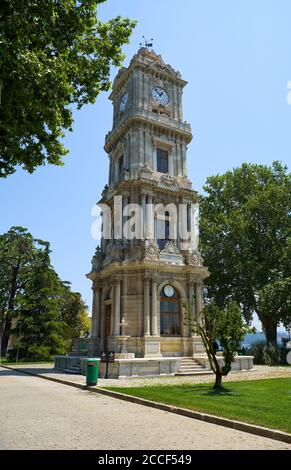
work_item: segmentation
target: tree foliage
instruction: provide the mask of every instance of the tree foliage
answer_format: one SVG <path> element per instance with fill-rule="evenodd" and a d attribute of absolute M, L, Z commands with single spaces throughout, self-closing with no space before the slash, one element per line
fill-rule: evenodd
<path fill-rule="evenodd" d="M 209 177 L 205 187 L 206 195 L 201 198 L 201 246 L 206 264 L 209 268 L 211 275 L 206 282 L 208 298 L 213 300 L 221 309 L 231 301 L 236 301 L 241 307 L 245 318 L 248 322 L 256 311 L 263 325 L 268 341 L 276 343 L 276 329 L 280 321 L 287 322 L 290 317 L 290 303 L 287 299 L 286 279 L 291 276 L 290 267 L 290 175 L 285 167 L 275 161 L 271 167 L 253 164 L 244 164 L 240 167 L 221 175 Z M 276 291 L 281 293 L 273 305 L 268 303 L 277 296 Z"/>
<path fill-rule="evenodd" d="M 19 165 L 31 173 L 40 165 L 47 163 L 58 165 L 62 165 L 62 158 L 67 152 L 61 141 L 64 129 L 72 130 L 72 109 L 71 105 L 75 104 L 79 110 L 85 103 L 93 103 L 100 92 L 109 89 L 110 85 L 109 77 L 111 65 L 119 66 L 123 59 L 122 46 L 127 43 L 135 23 L 119 16 L 106 22 L 101 22 L 97 15 L 97 8 L 106 0 L 25 0 L 2 0 L 0 6 L 0 84 L 1 94 L 0 117 L 0 177 L 5 177 L 14 172 Z"/>
<path fill-rule="evenodd" d="M 31 273 L 39 267 L 43 263 L 43 259 L 48 256 L 49 248 L 49 244 L 41 240 L 33 239 L 32 235 L 25 229 L 21 227 L 13 227 L 7 232 L 0 236 L 0 328 L 1 346 L 2 356 L 6 351 L 11 329 L 12 321 L 19 307 L 19 301 L 30 279 Z"/>
<path fill-rule="evenodd" d="M 35 238 L 23 227 L 12 227 L 8 232 L 0 236 L 0 324 L 1 354 L 5 355 L 12 335 L 16 338 L 15 347 L 12 356 L 17 353 L 20 357 L 28 359 L 47 359 L 54 354 L 68 352 L 71 348 L 72 340 L 88 333 L 89 326 L 87 309 L 79 293 L 72 292 L 69 283 L 61 280 L 51 265 L 49 243 Z"/>
<path fill-rule="evenodd" d="M 202 312 L 201 321 L 191 314 L 191 308 L 189 304 L 185 304 L 186 314 L 186 322 L 191 333 L 200 334 L 209 360 L 210 366 L 216 377 L 214 388 L 220 388 L 222 383 L 222 377 L 227 375 L 231 370 L 231 364 L 234 360 L 235 354 L 238 350 L 241 342 L 246 334 L 253 331 L 243 320 L 242 314 L 238 305 L 234 302 L 230 302 L 224 309 L 219 308 L 215 303 L 209 303 Z M 218 360 L 214 346 L 218 339 L 223 349 L 223 363 Z"/>

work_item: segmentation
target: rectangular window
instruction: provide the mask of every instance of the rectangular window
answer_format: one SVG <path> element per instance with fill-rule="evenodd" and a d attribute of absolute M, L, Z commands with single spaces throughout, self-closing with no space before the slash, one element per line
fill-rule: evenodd
<path fill-rule="evenodd" d="M 168 151 L 161 149 L 158 148 L 157 151 L 157 171 L 163 173 L 168 173 Z"/>

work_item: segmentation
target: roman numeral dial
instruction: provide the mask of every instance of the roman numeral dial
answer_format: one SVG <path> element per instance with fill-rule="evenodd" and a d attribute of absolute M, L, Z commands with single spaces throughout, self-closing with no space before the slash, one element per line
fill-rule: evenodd
<path fill-rule="evenodd" d="M 159 104 L 163 106 L 164 106 L 168 105 L 169 101 L 169 97 L 168 93 L 162 88 L 157 86 L 152 89 L 152 98 Z"/>
<path fill-rule="evenodd" d="M 125 110 L 127 105 L 128 99 L 128 95 L 126 92 L 121 99 L 119 108 L 121 113 L 123 113 Z"/>

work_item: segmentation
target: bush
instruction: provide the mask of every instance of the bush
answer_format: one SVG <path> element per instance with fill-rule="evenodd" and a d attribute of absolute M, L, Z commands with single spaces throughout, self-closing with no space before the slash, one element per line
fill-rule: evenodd
<path fill-rule="evenodd" d="M 20 347 L 18 353 L 18 359 L 24 362 L 34 362 L 39 361 L 41 362 L 46 361 L 51 362 L 54 358 L 54 356 L 50 354 L 50 352 L 48 348 L 44 346 L 42 347 L 35 347 L 34 348 L 32 344 L 29 348 L 24 348 Z M 11 349 L 7 352 L 7 356 L 8 360 L 12 362 L 16 361 L 17 353 L 17 347 Z"/>
<path fill-rule="evenodd" d="M 254 356 L 254 364 L 267 365 L 275 365 L 286 364 L 286 355 L 287 351 L 285 345 L 275 347 L 271 344 L 269 344 L 264 341 L 260 341 L 253 344 L 250 350 L 250 354 Z"/>

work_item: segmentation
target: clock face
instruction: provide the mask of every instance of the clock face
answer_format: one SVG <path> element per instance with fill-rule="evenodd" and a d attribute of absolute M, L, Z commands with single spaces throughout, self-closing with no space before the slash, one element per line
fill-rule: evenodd
<path fill-rule="evenodd" d="M 120 104 L 120 112 L 124 112 L 128 101 L 128 95 L 126 92 L 121 99 Z"/>
<path fill-rule="evenodd" d="M 152 89 L 152 96 L 155 101 L 159 104 L 163 106 L 166 106 L 169 102 L 169 97 L 168 93 L 162 88 L 157 86 Z"/>
<path fill-rule="evenodd" d="M 164 286 L 164 293 L 166 297 L 173 297 L 174 293 L 174 289 L 171 285 L 168 285 Z"/>

